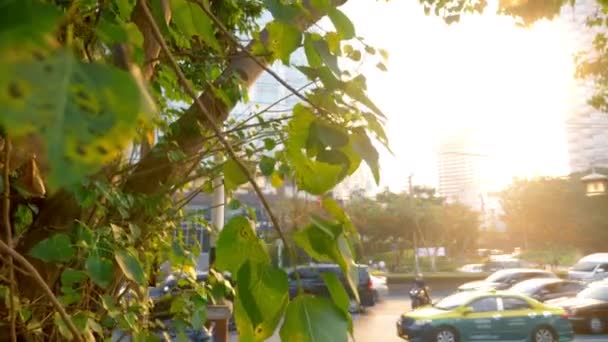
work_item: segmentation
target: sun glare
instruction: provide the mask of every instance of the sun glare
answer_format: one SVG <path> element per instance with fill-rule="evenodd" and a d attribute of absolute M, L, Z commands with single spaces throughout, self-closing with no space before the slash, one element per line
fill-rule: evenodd
<path fill-rule="evenodd" d="M 420 6 L 395 2 L 384 5 L 375 21 L 357 21 L 363 23 L 360 34 L 369 38 L 372 43 L 387 49 L 390 54 L 389 73 L 373 72 L 370 78 L 370 94 L 389 115 L 388 133 L 396 156 L 385 156 L 385 180 L 387 185 L 402 189 L 407 172 L 413 172 L 422 175 L 432 175 L 421 180 L 432 184 L 434 180 L 436 146 L 441 137 L 463 129 L 476 130 L 482 138 L 479 149 L 492 156 L 492 171 L 488 182 L 495 188 L 505 185 L 514 176 L 531 176 L 537 174 L 559 174 L 567 172 L 567 163 L 563 124 L 564 116 L 571 107 L 571 93 L 574 86 L 573 54 L 577 51 L 564 22 L 542 21 L 527 29 L 516 26 L 513 19 L 491 13 L 463 18 L 461 23 L 447 27 L 439 18 L 423 16 Z M 361 15 L 361 11 L 354 11 L 354 16 Z"/>

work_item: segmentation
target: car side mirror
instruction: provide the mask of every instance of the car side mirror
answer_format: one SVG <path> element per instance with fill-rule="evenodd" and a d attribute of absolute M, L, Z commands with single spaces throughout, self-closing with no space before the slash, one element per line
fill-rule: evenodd
<path fill-rule="evenodd" d="M 472 313 L 473 313 L 473 311 L 472 307 L 465 307 L 461 309 L 461 312 L 463 316 L 466 316 Z"/>

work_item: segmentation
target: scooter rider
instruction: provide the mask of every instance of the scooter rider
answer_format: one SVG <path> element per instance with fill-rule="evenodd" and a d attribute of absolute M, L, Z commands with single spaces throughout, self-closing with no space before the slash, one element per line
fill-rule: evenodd
<path fill-rule="evenodd" d="M 415 308 L 419 306 L 426 305 L 431 303 L 430 294 L 430 290 L 426 284 L 423 278 L 422 274 L 418 273 L 416 276 L 414 283 L 414 288 L 410 291 L 410 295 L 412 303 L 412 308 Z"/>

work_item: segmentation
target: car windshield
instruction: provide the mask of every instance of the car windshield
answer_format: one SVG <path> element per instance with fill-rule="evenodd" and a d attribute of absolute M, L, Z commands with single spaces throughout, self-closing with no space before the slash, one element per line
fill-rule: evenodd
<path fill-rule="evenodd" d="M 577 296 L 579 298 L 590 299 L 594 299 L 604 301 L 608 301 L 608 286 L 593 286 L 585 289 L 580 292 Z"/>
<path fill-rule="evenodd" d="M 573 271 L 587 272 L 591 272 L 595 269 L 598 264 L 597 262 L 580 262 L 575 265 L 572 268 Z"/>
<path fill-rule="evenodd" d="M 464 292 L 460 292 L 462 293 L 457 293 L 446 297 L 442 299 L 438 302 L 433 305 L 436 308 L 442 310 L 451 310 L 463 305 L 468 302 L 472 298 L 470 293 Z"/>

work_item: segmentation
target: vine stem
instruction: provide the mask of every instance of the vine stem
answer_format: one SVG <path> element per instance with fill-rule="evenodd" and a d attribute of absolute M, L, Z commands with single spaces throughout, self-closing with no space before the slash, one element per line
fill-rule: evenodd
<path fill-rule="evenodd" d="M 230 144 L 223 135 L 215 119 L 204 105 L 188 82 L 188 81 L 166 43 L 145 1 L 140 4 L 142 4 L 143 13 L 150 25 L 154 36 L 160 45 L 162 50 L 169 61 L 172 68 L 176 74 L 182 87 L 193 100 L 198 108 L 204 115 L 208 122 L 210 127 L 217 138 L 227 151 L 229 156 L 234 160 L 248 180 L 261 202 L 281 240 L 283 241 L 286 251 L 293 256 L 293 252 L 289 246 L 287 240 L 283 232 L 280 228 L 278 221 L 271 209 L 269 204 L 257 183 L 243 162 L 237 157 L 236 153 Z"/>
<path fill-rule="evenodd" d="M 3 217 L 7 244 L 12 247 L 13 244 L 12 239 L 12 229 L 10 219 L 10 185 L 9 181 L 10 171 L 10 164 L 11 142 L 10 138 L 6 135 L 5 139 L 4 150 L 4 159 L 3 182 L 4 189 L 3 204 Z M 10 324 L 11 342 L 17 342 L 16 323 L 16 315 L 14 299 L 16 290 L 15 287 L 15 271 L 13 259 L 10 255 L 8 259 L 9 269 L 9 312 Z"/>

